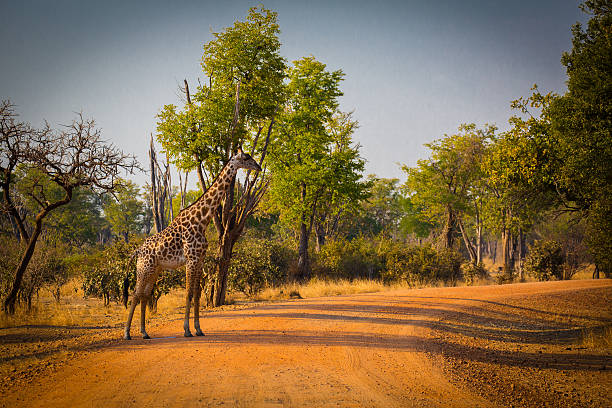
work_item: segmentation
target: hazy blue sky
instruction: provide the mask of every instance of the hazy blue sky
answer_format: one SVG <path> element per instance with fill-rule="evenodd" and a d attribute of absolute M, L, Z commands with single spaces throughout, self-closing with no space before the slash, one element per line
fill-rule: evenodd
<path fill-rule="evenodd" d="M 565 69 L 559 62 L 562 52 L 571 48 L 571 24 L 587 20 L 574 0 L 510 1 L 505 0 L 407 1 L 278 1 L 263 1 L 264 6 L 278 12 L 283 55 L 290 61 L 312 54 L 330 68 L 345 70 L 341 109 L 354 111 L 361 125 L 354 138 L 362 145 L 362 155 L 368 160 L 366 171 L 384 177 L 404 177 L 397 163 L 413 164 L 428 153 L 422 145 L 454 131 L 461 122 L 492 123 L 507 129 L 510 100 L 526 95 L 535 82 L 542 90 L 565 91 Z M 219 31 L 246 16 L 248 8 L 261 1 L 50 1 L 0 1 L 0 37 L 3 43 L 0 67 L 0 98 L 16 102 L 21 117 L 37 126 L 44 118 L 54 124 L 70 122 L 76 110 L 96 119 L 105 138 L 146 163 L 149 134 L 155 131 L 156 115 L 164 104 L 179 103 L 178 86 L 185 77 L 193 84 L 201 74 L 202 45 L 212 39 L 211 31 Z M 133 178 L 141 184 L 146 180 L 145 174 Z"/>

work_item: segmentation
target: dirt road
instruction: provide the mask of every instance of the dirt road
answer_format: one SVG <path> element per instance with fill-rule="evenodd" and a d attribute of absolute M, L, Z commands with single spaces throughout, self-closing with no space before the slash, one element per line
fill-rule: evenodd
<path fill-rule="evenodd" d="M 610 406 L 612 378 L 612 352 L 609 341 L 612 318 L 612 280 L 517 284 L 498 286 L 427 289 L 322 298 L 255 305 L 235 310 L 205 313 L 202 326 L 206 337 L 183 338 L 180 317 L 149 329 L 152 340 L 120 341 L 121 329 L 116 330 L 117 340 L 75 356 L 59 366 L 11 388 L 0 397 L 0 406 L 57 407 L 172 406 L 303 407 L 385 407 Z"/>

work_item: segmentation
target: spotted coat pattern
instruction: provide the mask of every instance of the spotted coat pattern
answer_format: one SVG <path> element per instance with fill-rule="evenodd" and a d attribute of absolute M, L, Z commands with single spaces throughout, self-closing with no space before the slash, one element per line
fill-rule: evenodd
<path fill-rule="evenodd" d="M 214 211 L 218 208 L 238 170 L 242 168 L 261 171 L 260 165 L 249 155 L 244 153 L 239 149 L 237 154 L 233 156 L 207 191 L 190 206 L 182 210 L 164 230 L 146 239 L 137 252 L 136 273 L 136 283 L 125 329 L 124 338 L 130 340 L 130 326 L 136 306 L 140 303 L 141 307 L 141 331 L 143 338 L 150 338 L 145 329 L 145 319 L 146 305 L 158 276 L 163 269 L 174 269 L 186 265 L 186 306 L 184 322 L 184 337 L 191 337 L 189 322 L 190 309 L 192 299 L 194 303 L 194 327 L 198 336 L 202 336 L 199 320 L 199 304 L 201 292 L 201 278 L 204 258 L 207 247 L 205 231 L 212 219 Z"/>

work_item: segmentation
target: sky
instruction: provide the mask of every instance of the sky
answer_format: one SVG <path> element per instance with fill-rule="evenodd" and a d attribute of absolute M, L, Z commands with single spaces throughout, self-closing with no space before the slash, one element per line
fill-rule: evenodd
<path fill-rule="evenodd" d="M 495 124 L 502 130 L 509 128 L 510 101 L 529 94 L 534 83 L 543 91 L 565 92 L 566 73 L 560 62 L 562 52 L 571 50 L 571 25 L 589 18 L 578 9 L 579 1 L 561 0 L 359 1 L 259 1 L 148 1 L 0 0 L 0 38 L 4 39 L 0 69 L 0 99 L 11 99 L 22 119 L 37 127 L 47 120 L 53 126 L 70 123 L 77 111 L 96 120 L 104 139 L 133 154 L 146 166 L 150 134 L 156 131 L 156 115 L 165 104 L 181 104 L 179 86 L 185 78 L 193 85 L 203 76 L 200 64 L 204 44 L 213 39 L 212 32 L 218 32 L 247 16 L 248 8 L 260 4 L 278 13 L 282 54 L 289 62 L 311 54 L 331 70 L 341 69 L 345 72 L 340 109 L 353 112 L 360 125 L 354 136 L 366 161 L 366 174 L 404 179 L 400 164 L 412 166 L 429 154 L 424 144 L 455 132 L 461 123 Z M 148 178 L 144 173 L 128 177 L 143 185 Z"/>

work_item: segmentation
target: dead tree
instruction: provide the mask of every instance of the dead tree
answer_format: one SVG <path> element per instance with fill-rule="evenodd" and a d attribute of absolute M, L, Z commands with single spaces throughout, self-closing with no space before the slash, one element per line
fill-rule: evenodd
<path fill-rule="evenodd" d="M 172 203 L 171 184 L 170 167 L 169 162 L 164 163 L 163 171 L 158 162 L 152 135 L 151 136 L 149 154 L 151 181 L 151 207 L 155 228 L 155 232 L 161 232 L 169 223 L 173 217 Z"/>
<path fill-rule="evenodd" d="M 90 188 L 100 191 L 113 191 L 121 170 L 131 171 L 138 166 L 135 158 L 124 153 L 101 139 L 100 130 L 96 128 L 93 120 L 84 118 L 81 114 L 69 125 L 58 131 L 51 129 L 47 123 L 42 130 L 33 130 L 28 125 L 15 123 L 14 106 L 7 101 L 2 103 L 0 120 L 2 129 L 0 157 L 3 174 L 2 185 L 5 204 L 10 207 L 12 202 L 10 188 L 15 181 L 11 174 L 16 165 L 21 165 L 32 172 L 33 176 L 21 187 L 38 207 L 38 212 L 34 217 L 34 225 L 31 234 L 27 233 L 22 220 L 16 219 L 20 226 L 21 235 L 28 243 L 16 270 L 11 290 L 4 302 L 3 308 L 8 313 L 14 313 L 15 305 L 25 271 L 32 257 L 37 242 L 43 227 L 43 221 L 53 210 L 70 202 L 75 188 Z M 51 188 L 59 188 L 62 192 L 61 198 L 51 195 Z M 16 126 L 22 130 L 17 132 L 9 130 Z M 10 213 L 15 218 L 15 213 Z"/>
<path fill-rule="evenodd" d="M 38 131 L 32 129 L 27 123 L 16 121 L 17 115 L 14 110 L 14 105 L 7 100 L 0 103 L 0 185 L 3 195 L 3 204 L 4 208 L 8 214 L 12 225 L 18 232 L 16 234 L 21 241 L 28 241 L 30 235 L 26 228 L 25 219 L 25 214 L 19 210 L 11 190 L 14 180 L 14 172 L 17 166 L 26 161 L 26 156 L 29 149 L 31 136 Z"/>

